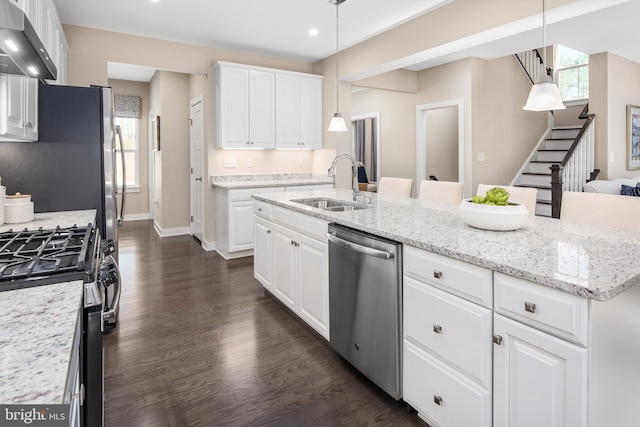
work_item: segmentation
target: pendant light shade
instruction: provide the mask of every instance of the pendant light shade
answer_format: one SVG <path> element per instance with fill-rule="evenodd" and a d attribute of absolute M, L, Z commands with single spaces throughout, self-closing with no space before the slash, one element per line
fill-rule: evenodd
<path fill-rule="evenodd" d="M 526 103 L 523 109 L 533 111 L 543 111 L 560 110 L 566 108 L 560 95 L 558 88 L 551 80 L 548 72 L 540 78 L 532 87 Z M 545 0 L 542 1 L 543 31 L 543 68 L 547 71 L 546 58 L 546 53 L 547 49 L 546 40 L 546 27 L 545 4 Z"/>
<path fill-rule="evenodd" d="M 335 57 L 336 71 L 336 112 L 331 120 L 328 131 L 333 132 L 341 132 L 348 131 L 346 124 L 342 115 L 339 111 L 339 80 L 338 82 L 339 74 L 338 62 L 339 44 L 339 5 L 347 0 L 329 0 L 329 3 L 335 4 L 336 8 L 336 53 Z"/>

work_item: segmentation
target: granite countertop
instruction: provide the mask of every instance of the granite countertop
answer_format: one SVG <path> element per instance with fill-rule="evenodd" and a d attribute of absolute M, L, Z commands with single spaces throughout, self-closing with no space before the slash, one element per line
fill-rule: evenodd
<path fill-rule="evenodd" d="M 469 226 L 459 217 L 457 206 L 362 192 L 361 202 L 369 204 L 370 208 L 352 211 L 332 212 L 306 206 L 289 200 L 316 197 L 326 197 L 354 201 L 351 190 L 337 189 L 279 193 L 255 194 L 252 198 L 394 240 L 412 246 L 484 267 L 583 297 L 601 301 L 609 300 L 630 287 L 640 283 L 640 264 L 636 262 L 640 253 L 640 232 L 609 227 L 580 224 L 546 217 L 531 217 L 525 227 L 514 231 L 499 232 L 476 229 Z"/>
<path fill-rule="evenodd" d="M 95 223 L 96 210 L 77 210 L 75 211 L 49 212 L 34 214 L 34 220 L 30 222 L 9 224 L 0 225 L 0 232 L 11 230 L 36 229 L 41 227 L 44 229 L 51 229 L 57 226 L 66 227 L 75 225 L 84 226 Z"/>
<path fill-rule="evenodd" d="M 65 389 L 79 309 L 82 307 L 84 286 L 81 280 L 0 292 L 0 404 L 63 404 Z M 0 232 L 11 230 L 34 229 L 38 228 L 51 229 L 57 226 L 66 227 L 75 225 L 82 226 L 95 222 L 96 210 L 80 210 L 75 211 L 36 213 L 32 222 L 13 224 L 0 225 Z"/>
<path fill-rule="evenodd" d="M 334 184 L 334 180 L 327 177 L 327 174 L 299 173 L 282 173 L 280 174 L 255 174 L 233 175 L 223 175 L 211 176 L 211 182 L 212 186 L 221 188 L 230 189 L 261 188 L 274 187 L 312 185 Z"/>
<path fill-rule="evenodd" d="M 0 295 L 0 404 L 63 404 L 65 389 L 79 309 L 83 300 L 83 282 L 80 280 L 3 292 Z"/>

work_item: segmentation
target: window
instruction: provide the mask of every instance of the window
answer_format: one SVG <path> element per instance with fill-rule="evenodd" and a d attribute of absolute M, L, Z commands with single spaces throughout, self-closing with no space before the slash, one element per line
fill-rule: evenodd
<path fill-rule="evenodd" d="M 140 119 L 130 118 L 116 117 L 115 124 L 120 126 L 122 132 L 125 164 L 126 170 L 126 181 L 127 191 L 139 189 L 139 123 Z M 117 182 L 118 188 L 121 189 L 123 181 L 122 172 L 122 157 L 119 145 L 117 145 L 116 151 L 117 173 L 118 171 Z"/>
<path fill-rule="evenodd" d="M 584 100 L 589 99 L 589 55 L 558 44 L 556 51 L 556 66 L 556 80 L 562 98 L 564 102 Z"/>
<path fill-rule="evenodd" d="M 123 166 L 122 154 L 124 154 L 124 164 L 126 171 L 126 182 L 127 192 L 139 192 L 139 130 L 141 115 L 141 98 L 137 96 L 123 95 L 116 94 L 114 97 L 115 125 L 121 128 L 123 140 L 123 145 L 122 150 L 118 143 L 116 149 L 117 186 L 121 190 L 123 183 Z"/>

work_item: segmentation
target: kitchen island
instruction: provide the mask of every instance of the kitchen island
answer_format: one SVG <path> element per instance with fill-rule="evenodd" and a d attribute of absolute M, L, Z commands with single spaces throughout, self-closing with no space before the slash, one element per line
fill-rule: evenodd
<path fill-rule="evenodd" d="M 541 217 L 531 217 L 523 228 L 503 233 L 472 228 L 462 221 L 455 206 L 361 192 L 356 201 L 363 209 L 332 211 L 304 205 L 308 199 L 327 198 L 354 203 L 351 190 L 322 190 L 286 193 L 255 194 L 256 243 L 255 276 L 275 296 L 329 340 L 330 331 L 318 327 L 330 324 L 319 301 L 326 295 L 326 275 L 316 268 L 310 275 L 300 261 L 292 270 L 295 283 L 278 283 L 290 276 L 282 267 L 304 258 L 305 245 L 319 263 L 326 262 L 327 245 L 322 230 L 331 222 L 403 243 L 403 399 L 413 406 L 422 418 L 435 425 L 522 426 L 547 425 L 595 426 L 604 425 L 631 426 L 640 418 L 640 343 L 637 338 L 640 333 L 640 285 L 640 266 L 636 262 L 640 249 L 640 233 L 611 227 L 600 227 Z M 286 249 L 289 239 L 294 249 Z"/>
<path fill-rule="evenodd" d="M 78 332 L 81 328 L 80 314 L 83 306 L 83 296 L 84 286 L 82 280 L 66 282 L 0 292 L 0 404 L 16 404 L 25 405 L 69 403 L 73 379 L 70 375 L 79 339 Z M 43 213 L 35 214 L 33 222 L 14 224 L 5 224 L 0 227 L 0 232 L 11 230 L 64 227 L 76 225 L 83 226 L 94 223 L 96 210 L 75 211 Z"/>

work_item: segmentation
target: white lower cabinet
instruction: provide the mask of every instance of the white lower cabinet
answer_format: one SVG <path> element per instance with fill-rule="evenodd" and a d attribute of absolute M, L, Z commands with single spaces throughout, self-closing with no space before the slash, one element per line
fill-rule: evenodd
<path fill-rule="evenodd" d="M 494 333 L 498 342 L 494 348 L 494 427 L 518 426 L 523 427 L 556 426 L 574 427 L 587 426 L 587 398 L 588 354 L 587 349 L 570 343 L 495 313 L 494 320 Z"/>
<path fill-rule="evenodd" d="M 329 340 L 328 250 L 328 245 L 324 234 L 329 223 L 305 215 L 283 210 L 274 213 L 272 221 L 264 219 L 258 209 L 268 209 L 258 206 L 256 210 L 255 223 L 255 236 L 254 275 L 259 282 L 285 305 L 325 338 Z"/>

